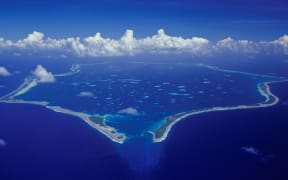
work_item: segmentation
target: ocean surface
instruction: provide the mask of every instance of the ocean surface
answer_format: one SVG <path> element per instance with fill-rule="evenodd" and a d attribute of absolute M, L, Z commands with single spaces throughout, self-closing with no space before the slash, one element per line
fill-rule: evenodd
<path fill-rule="evenodd" d="M 5 142 L 0 145 L 0 180 L 13 179 L 113 179 L 203 179 L 242 180 L 269 179 L 286 180 L 288 176 L 288 96 L 288 83 L 284 82 L 271 85 L 271 91 L 280 98 L 280 102 L 274 107 L 216 112 L 210 112 L 186 118 L 173 127 L 165 141 L 161 143 L 153 143 L 149 135 L 138 136 L 121 145 L 112 141 L 88 125 L 80 119 L 65 114 L 57 113 L 39 106 L 24 104 L 0 104 L 0 139 Z M 264 79 L 235 74 L 228 77 L 238 83 L 234 84 L 223 83 L 223 79 L 227 73 L 208 71 L 215 74 L 200 79 L 194 78 L 197 68 L 192 72 L 188 71 L 182 75 L 180 83 L 170 88 L 168 94 L 192 79 L 194 83 L 185 85 L 187 90 L 195 84 L 199 86 L 206 86 L 207 77 L 214 77 L 208 81 L 223 84 L 219 93 L 226 89 L 241 89 L 242 91 L 233 91 L 239 98 L 228 97 L 229 101 L 222 99 L 216 101 L 217 97 L 209 96 L 210 99 L 200 98 L 192 102 L 183 100 L 185 111 L 190 103 L 197 108 L 204 107 L 212 100 L 218 105 L 233 105 L 246 102 L 249 104 L 263 100 L 257 91 L 256 84 Z M 109 104 L 101 108 L 102 103 L 93 108 L 94 101 L 83 105 L 67 103 L 67 107 L 77 110 L 102 114 L 108 113 L 113 114 L 125 107 L 134 107 L 141 112 L 146 112 L 144 118 L 150 117 L 147 112 L 156 112 L 155 117 L 159 117 L 156 110 L 144 104 L 132 104 L 127 100 L 127 104 L 111 110 Z M 5 85 L 5 88 L 0 88 L 1 95 L 4 95 L 12 90 L 16 89 L 39 62 L 35 60 L 23 67 L 13 62 L 4 62 L 10 67 L 16 71 L 22 70 L 9 78 L 1 78 L 1 85 Z M 57 81 L 64 91 L 63 96 L 68 101 L 70 96 L 76 98 L 78 102 L 88 102 L 76 96 L 80 91 L 92 91 L 92 83 L 75 84 L 73 77 L 61 85 L 61 80 Z M 172 79 L 156 79 L 162 75 L 152 76 L 154 72 L 167 72 L 167 69 L 152 71 L 155 67 L 167 67 L 167 64 L 149 66 L 144 72 L 136 71 L 127 75 L 128 80 L 132 74 L 134 79 L 142 79 L 146 77 L 157 83 L 151 87 L 158 88 L 157 81 L 166 82 Z M 49 92 L 53 91 L 53 85 L 57 91 L 56 84 L 51 84 L 47 93 L 37 85 L 38 93 L 33 93 L 33 89 L 22 98 L 47 100 L 55 105 L 60 104 L 65 108 L 65 101 L 59 98 L 49 97 Z M 127 116 L 132 118 L 122 125 L 116 121 L 111 120 L 109 125 L 113 125 L 131 135 L 140 133 L 134 129 L 138 126 L 144 129 L 154 123 L 151 119 L 148 123 L 133 122 L 133 117 Z M 56 66 L 49 61 L 43 62 L 48 70 L 59 73 L 69 71 L 70 63 L 55 61 L 62 66 Z M 175 106 L 170 105 L 162 107 L 161 112 L 170 113 L 176 113 Z M 82 79 L 97 80 L 96 73 L 79 74 L 87 77 Z M 98 80 L 107 78 L 106 70 L 100 66 L 103 71 Z M 137 93 L 143 87 L 133 86 L 136 93 L 132 95 L 138 99 Z M 167 100 L 167 96 L 160 96 L 158 105 Z M 103 93 L 104 89 L 100 91 L 93 91 L 94 95 L 98 97 L 98 92 Z M 112 64 L 108 67 L 113 69 L 120 66 Z M 196 93 L 201 96 L 201 88 Z M 121 71 L 121 77 L 127 71 Z M 116 77 L 109 74 L 110 79 Z M 69 89 L 76 86 L 75 91 Z M 195 92 L 189 92 L 195 97 Z M 285 76 L 284 70 L 280 75 Z M 132 70 L 136 68 L 134 62 Z M 214 85 L 206 89 L 213 89 Z M 121 94 L 120 99 L 126 97 Z M 111 91 L 112 95 L 118 93 Z M 116 82 L 115 87 L 120 87 Z M 96 66 L 88 66 L 89 69 Z M 182 106 L 177 110 L 183 110 Z M 150 92 L 149 97 L 154 94 Z M 100 85 L 104 88 L 105 84 Z"/>
<path fill-rule="evenodd" d="M 161 60 L 157 61 L 145 60 L 124 60 L 120 61 L 110 60 L 84 64 L 78 64 L 79 68 L 79 72 L 75 74 L 66 76 L 58 76 L 56 83 L 40 83 L 24 94 L 17 96 L 17 99 L 21 99 L 31 101 L 44 101 L 54 106 L 60 106 L 75 111 L 105 117 L 107 125 L 117 128 L 118 131 L 124 133 L 130 138 L 138 137 L 156 128 L 165 122 L 165 117 L 176 114 L 193 110 L 216 107 L 223 107 L 241 105 L 249 105 L 258 103 L 265 99 L 258 91 L 258 83 L 266 81 L 277 80 L 277 78 L 267 77 L 251 74 L 244 74 L 238 71 L 232 72 L 212 67 L 185 61 L 181 62 L 165 61 Z"/>

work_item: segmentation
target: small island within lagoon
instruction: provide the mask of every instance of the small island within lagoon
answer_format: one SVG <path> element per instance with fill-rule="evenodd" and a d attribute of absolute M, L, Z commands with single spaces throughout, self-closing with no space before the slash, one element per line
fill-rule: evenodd
<path fill-rule="evenodd" d="M 178 121 L 197 114 L 219 111 L 268 107 L 277 104 L 278 99 L 269 88 L 270 83 L 282 81 L 286 81 L 284 78 L 238 71 L 228 70 L 213 66 L 203 64 L 162 61 L 156 62 L 134 61 L 128 60 L 122 63 L 107 60 L 106 62 L 97 62 L 85 64 L 72 64 L 69 72 L 58 74 L 54 74 L 52 83 L 43 83 L 41 78 L 34 74 L 25 78 L 24 83 L 15 90 L 6 95 L 1 98 L 1 102 L 10 103 L 25 103 L 39 105 L 60 113 L 75 116 L 83 120 L 104 135 L 113 141 L 121 144 L 127 141 L 144 136 L 151 136 L 151 140 L 155 143 L 164 141 L 169 134 L 169 132 Z M 38 66 L 49 73 L 44 67 Z"/>

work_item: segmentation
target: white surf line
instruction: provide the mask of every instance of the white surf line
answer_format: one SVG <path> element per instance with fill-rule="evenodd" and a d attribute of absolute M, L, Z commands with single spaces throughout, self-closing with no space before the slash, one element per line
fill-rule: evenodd
<path fill-rule="evenodd" d="M 258 90 L 261 95 L 265 97 L 265 101 L 251 105 L 242 105 L 223 107 L 212 107 L 212 108 L 196 110 L 191 112 L 188 112 L 180 113 L 169 117 L 173 118 L 174 116 L 178 117 L 174 119 L 172 123 L 168 124 L 165 128 L 164 132 L 160 137 L 156 137 L 156 135 L 155 131 L 149 131 L 150 134 L 152 134 L 153 140 L 154 143 L 158 143 L 164 141 L 167 137 L 172 127 L 178 122 L 188 117 L 192 117 L 194 115 L 206 113 L 210 112 L 221 111 L 235 110 L 246 109 L 262 108 L 266 107 L 270 107 L 275 105 L 279 102 L 279 98 L 270 91 L 270 89 L 269 84 L 283 82 L 287 82 L 288 80 L 284 80 L 272 81 L 258 84 Z"/>
<path fill-rule="evenodd" d="M 10 99 L 14 99 L 17 96 L 22 95 L 30 91 L 32 88 L 37 86 L 38 84 L 38 80 L 32 76 L 25 78 L 23 83 L 16 89 L 0 98 L 0 100 L 6 99 L 8 96 Z M 58 77 L 70 76 L 80 72 L 80 65 L 78 64 L 73 64 L 71 67 L 69 72 L 61 74 L 56 74 L 53 76 Z"/>
<path fill-rule="evenodd" d="M 108 62 L 97 62 L 99 63 L 95 63 L 79 64 L 72 64 L 71 69 L 70 67 L 70 72 L 65 73 L 61 74 L 53 75 L 56 77 L 61 77 L 70 76 L 76 74 L 80 72 L 80 67 L 83 66 L 99 65 L 106 64 L 111 64 Z"/>
<path fill-rule="evenodd" d="M 102 116 L 101 118 L 103 121 L 103 125 L 98 124 L 93 122 L 91 119 L 91 118 L 95 117 L 95 116 L 87 114 L 80 112 L 78 112 L 63 108 L 59 106 L 53 106 L 47 105 L 50 103 L 43 101 L 33 101 L 15 100 L 12 99 L 8 100 L 0 100 L 1 103 L 26 104 L 30 104 L 35 105 L 42 106 L 48 109 L 58 113 L 62 113 L 68 115 L 69 115 L 80 118 L 82 120 L 88 124 L 88 125 L 97 130 L 101 133 L 107 137 L 111 140 L 118 143 L 123 144 L 127 138 L 125 134 L 124 133 L 120 133 L 114 128 L 110 126 L 108 126 L 105 122 L 105 120 Z"/>
<path fill-rule="evenodd" d="M 29 79 L 25 87 L 21 89 L 18 91 L 13 96 L 13 98 L 20 95 L 24 94 L 31 90 L 33 87 L 37 86 L 38 82 L 36 79 L 31 78 L 31 82 Z"/>
<path fill-rule="evenodd" d="M 71 67 L 69 72 L 61 74 L 59 74 L 53 75 L 56 77 L 61 77 L 70 76 L 76 74 L 80 72 L 80 64 L 73 64 Z"/>
<path fill-rule="evenodd" d="M 207 65 L 203 64 L 199 63 L 201 64 L 195 64 L 196 66 L 203 67 L 216 71 L 231 73 L 236 74 L 241 74 L 251 76 L 261 77 L 268 78 L 277 78 L 277 77 L 270 75 L 261 74 L 246 72 L 234 70 L 223 69 L 219 67 L 215 66 Z"/>
<path fill-rule="evenodd" d="M 90 115 L 80 112 L 78 112 L 63 108 L 59 106 L 44 106 L 47 108 L 55 112 L 61 113 L 77 117 L 81 119 L 89 125 L 107 137 L 111 140 L 118 143 L 123 144 L 127 138 L 125 134 L 124 133 L 120 133 L 114 128 L 105 124 L 105 119 L 102 117 L 101 117 L 103 121 L 103 125 L 98 124 L 93 122 L 90 118 L 94 116 Z"/>
<path fill-rule="evenodd" d="M 0 103 L 6 103 L 10 104 L 8 103 L 15 104 L 28 104 L 35 105 L 44 106 L 48 105 L 48 102 L 44 101 L 27 101 L 21 100 L 15 99 L 17 100 L 11 99 L 9 100 L 0 100 Z"/>
<path fill-rule="evenodd" d="M 114 128 L 105 124 L 105 118 L 101 117 L 103 121 L 101 125 L 93 122 L 90 118 L 95 118 L 95 116 L 87 114 L 81 112 L 77 112 L 57 106 L 50 106 L 48 105 L 49 103 L 45 101 L 27 101 L 19 99 L 15 99 L 15 97 L 26 93 L 38 84 L 38 80 L 36 78 L 32 77 L 27 77 L 29 78 L 25 78 L 24 82 L 15 90 L 4 96 L 0 98 L 0 103 L 6 103 L 29 104 L 42 106 L 55 112 L 73 116 L 80 118 L 93 128 L 98 130 L 101 133 L 113 141 L 121 144 L 124 143 L 127 138 L 125 134 L 117 132 L 118 131 Z M 65 77 L 69 74 L 73 75 L 70 73 L 65 73 Z M 79 66 L 78 67 L 74 69 L 78 71 L 75 73 L 79 72 L 78 70 Z"/>
<path fill-rule="evenodd" d="M 31 89 L 37 85 L 37 80 L 35 78 L 29 77 L 27 78 L 25 78 L 23 83 L 16 89 L 0 98 L 0 100 L 4 100 L 8 98 L 10 99 L 14 99 L 15 97 L 26 93 Z"/>

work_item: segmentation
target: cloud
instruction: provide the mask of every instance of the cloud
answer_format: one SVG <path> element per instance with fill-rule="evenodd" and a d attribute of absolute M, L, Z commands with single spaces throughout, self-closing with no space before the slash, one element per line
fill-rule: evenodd
<path fill-rule="evenodd" d="M 252 54 L 259 53 L 258 44 L 252 41 L 244 40 L 234 40 L 233 38 L 229 37 L 226 38 L 217 42 L 215 46 L 214 44 L 214 49 L 215 49 L 217 53 L 230 52 L 239 53 Z"/>
<path fill-rule="evenodd" d="M 23 40 L 18 41 L 19 46 L 21 44 L 23 44 L 24 46 L 27 45 L 39 44 L 43 42 L 44 34 L 40 32 L 34 31 L 34 32 L 30 34 Z"/>
<path fill-rule="evenodd" d="M 241 149 L 250 154 L 258 156 L 261 156 L 261 152 L 257 149 L 253 147 L 242 147 Z"/>
<path fill-rule="evenodd" d="M 156 35 L 142 39 L 138 40 L 137 44 L 139 49 L 141 49 L 144 51 L 158 54 L 159 53 L 181 53 L 202 54 L 206 54 L 208 51 L 209 40 L 199 37 L 193 37 L 190 39 L 185 39 L 181 37 L 176 37 L 170 36 L 165 33 L 164 29 L 159 29 Z"/>
<path fill-rule="evenodd" d="M 92 92 L 86 91 L 82 91 L 84 92 L 80 92 L 78 95 L 78 96 L 83 97 L 94 97 L 94 94 Z"/>
<path fill-rule="evenodd" d="M 278 49 L 280 52 L 283 51 L 284 51 L 284 54 L 288 55 L 288 35 L 284 35 L 278 38 L 278 39 L 273 41 L 272 43 L 278 46 L 279 48 L 280 46 L 280 50 Z"/>
<path fill-rule="evenodd" d="M 4 147 L 7 146 L 6 140 L 5 142 L 3 139 L 0 139 L 0 147 Z"/>
<path fill-rule="evenodd" d="M 39 65 L 38 64 L 36 68 L 32 73 L 38 80 L 38 82 L 45 83 L 50 83 L 55 82 L 55 80 L 54 75 L 50 72 L 47 71 L 43 66 Z"/>
<path fill-rule="evenodd" d="M 118 111 L 119 114 L 126 114 L 130 115 L 137 116 L 139 115 L 139 111 L 138 113 L 137 109 L 130 107 L 123 109 Z"/>
<path fill-rule="evenodd" d="M 24 39 L 16 41 L 6 40 L 0 37 L 0 52 L 9 52 L 13 54 L 17 53 L 21 54 L 26 53 L 46 53 L 54 55 L 56 54 L 64 56 L 92 57 L 119 56 L 128 56 L 140 54 L 186 54 L 199 56 L 223 53 L 229 52 L 251 54 L 267 52 L 279 54 L 288 54 L 288 35 L 284 35 L 273 41 L 260 41 L 258 42 L 246 40 L 236 40 L 230 37 L 228 37 L 222 40 L 214 42 L 202 37 L 196 37 L 186 38 L 179 36 L 171 36 L 166 33 L 164 29 L 159 29 L 156 34 L 148 37 L 137 39 L 134 35 L 133 30 L 128 30 L 118 39 L 104 38 L 99 31 L 95 35 L 83 38 L 77 37 L 72 37 L 56 39 L 50 38 L 45 38 L 44 33 L 35 31 L 25 37 Z"/>
<path fill-rule="evenodd" d="M 0 76 L 9 76 L 12 74 L 4 67 L 0 66 Z"/>

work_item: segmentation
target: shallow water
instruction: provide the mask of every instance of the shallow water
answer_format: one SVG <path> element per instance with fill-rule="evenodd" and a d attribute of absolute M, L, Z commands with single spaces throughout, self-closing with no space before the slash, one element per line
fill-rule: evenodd
<path fill-rule="evenodd" d="M 260 179 L 273 179 L 286 180 L 288 176 L 286 166 L 288 159 L 288 133 L 288 113 L 285 99 L 287 95 L 288 83 L 279 83 L 271 85 L 271 91 L 281 99 L 278 105 L 267 108 L 249 109 L 206 113 L 187 118 L 173 127 L 167 139 L 161 143 L 152 143 L 151 135 L 143 133 L 167 114 L 184 111 L 187 109 L 218 105 L 234 105 L 240 102 L 244 104 L 258 102 L 264 99 L 257 90 L 256 84 L 266 79 L 248 76 L 241 74 L 232 74 L 212 71 L 192 65 L 175 65 L 170 63 L 152 63 L 146 66 L 137 66 L 143 62 L 111 64 L 111 62 L 103 65 L 83 66 L 81 72 L 75 76 L 57 78 L 57 82 L 53 84 L 41 84 L 20 98 L 27 99 L 47 100 L 52 104 L 58 104 L 68 108 L 89 113 L 110 114 L 106 122 L 131 136 L 138 135 L 121 145 L 112 141 L 79 119 L 65 114 L 57 113 L 39 106 L 26 104 L 0 104 L 0 138 L 6 142 L 6 146 L 0 146 L 0 179 L 104 179 L 220 179 L 224 180 L 237 179 L 245 179 L 249 180 Z M 34 67 L 29 65 L 20 74 L 0 80 L 1 84 L 6 85 L 6 90 L 0 88 L 1 96 L 18 87 Z M 138 110 L 139 116 L 133 116 L 116 113 L 126 107 L 132 107 Z M 260 156 L 251 154 L 243 151 L 243 147 L 252 147 L 260 151 Z M 83 91 L 91 91 L 99 100 L 93 98 L 76 96 Z M 62 73 L 69 69 L 69 64 L 64 67 L 57 66 L 56 73 Z M 181 96 L 168 93 L 188 93 L 194 97 L 190 100 L 186 95 Z M 147 98 L 148 104 L 136 101 L 141 97 Z M 168 75 L 172 73 L 178 75 L 173 78 Z M 163 93 L 157 93 L 159 88 L 163 88 Z M 119 71 L 119 67 L 125 67 L 125 71 Z M 108 103 L 118 98 L 114 104 Z M 53 65 L 47 65 L 53 71 Z M 106 99 L 110 94 L 114 98 Z M 160 104 L 151 105 L 154 101 Z M 114 87 L 110 91 L 109 86 Z M 208 96 L 213 94 L 218 96 Z M 226 95 L 222 92 L 227 91 Z"/>

